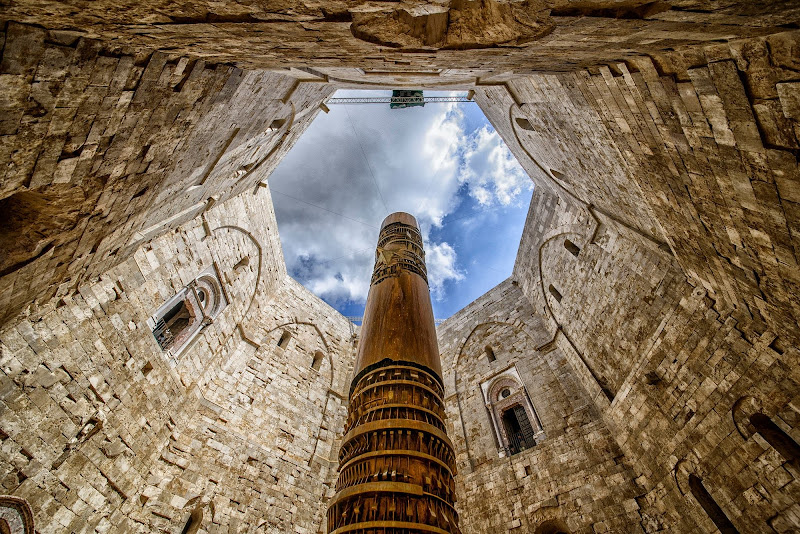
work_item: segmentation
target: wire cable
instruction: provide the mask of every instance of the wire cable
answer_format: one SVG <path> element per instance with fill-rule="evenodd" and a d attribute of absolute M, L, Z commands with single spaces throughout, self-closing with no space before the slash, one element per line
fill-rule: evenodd
<path fill-rule="evenodd" d="M 348 216 L 328 209 L 319 205 L 313 204 L 290 195 L 283 192 L 279 191 L 273 187 L 269 188 L 273 192 L 310 206 L 320 209 L 344 218 L 364 225 L 374 229 L 379 230 L 378 227 L 371 224 Z"/>
<path fill-rule="evenodd" d="M 387 214 L 389 211 L 376 180 L 375 176 L 363 146 L 355 128 L 353 123 L 352 118 L 349 112 L 349 105 L 344 105 L 350 124 L 351 128 L 353 132 L 361 150 L 364 159 L 367 165 L 377 192 Z"/>
<path fill-rule="evenodd" d="M 334 258 L 322 261 L 318 263 L 329 263 L 352 256 L 353 256 L 374 250 L 375 247 L 370 247 L 368 248 L 362 249 L 350 252 L 350 253 Z"/>

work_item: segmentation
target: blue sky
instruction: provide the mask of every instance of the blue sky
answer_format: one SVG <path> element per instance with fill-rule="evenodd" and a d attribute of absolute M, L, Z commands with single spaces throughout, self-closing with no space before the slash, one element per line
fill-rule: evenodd
<path fill-rule="evenodd" d="M 331 105 L 329 114 L 320 113 L 269 178 L 283 250 L 290 275 L 345 315 L 362 316 L 369 285 L 379 226 L 384 217 L 393 211 L 406 211 L 416 216 L 423 234 L 435 317 L 445 319 L 511 275 L 533 185 L 474 102 L 392 110 L 386 105 Z M 383 91 L 341 91 L 335 96 L 362 96 L 389 95 Z"/>

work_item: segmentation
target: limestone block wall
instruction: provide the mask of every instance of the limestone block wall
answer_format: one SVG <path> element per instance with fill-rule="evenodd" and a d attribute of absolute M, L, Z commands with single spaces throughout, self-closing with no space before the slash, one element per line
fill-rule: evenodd
<path fill-rule="evenodd" d="M 537 184 L 514 275 L 520 287 L 551 331 L 558 329 L 554 339 L 632 467 L 640 493 L 641 528 L 647 532 L 713 532 L 728 523 L 740 532 L 790 532 L 796 529 L 797 430 L 795 361 L 798 347 L 793 283 L 797 275 L 792 195 L 797 168 L 791 94 L 797 33 L 791 33 L 656 58 L 643 58 L 570 75 L 530 76 L 520 92 L 514 80 L 507 87 L 482 89 L 485 108 L 504 102 L 490 117 Z M 551 147 L 571 147 L 591 133 L 601 145 L 614 147 L 620 158 L 600 161 L 593 167 L 568 166 L 575 153 L 555 152 Z M 651 223 L 626 205 L 626 194 L 648 209 Z M 756 414 L 771 421 L 772 429 L 756 428 L 749 417 Z M 561 94 L 567 109 L 546 106 L 552 93 Z M 580 248 L 577 258 L 562 244 L 568 238 Z M 516 121 L 532 100 L 539 110 Z M 577 129 L 568 115 L 579 112 L 585 122 Z M 551 282 L 562 295 L 560 303 L 549 289 Z M 573 170 L 559 172 L 553 162 Z M 552 280 L 569 287 L 563 293 Z"/>
<path fill-rule="evenodd" d="M 653 344 L 653 336 L 665 316 L 670 314 L 684 293 L 690 292 L 691 288 L 671 255 L 653 246 L 647 247 L 636 233 L 614 222 L 587 224 L 580 211 L 568 206 L 555 195 L 537 186 L 533 196 L 513 275 L 545 321 L 546 331 L 555 332 L 577 351 L 581 362 L 609 401 L 613 399 L 642 355 Z"/>
<path fill-rule="evenodd" d="M 699 288 L 683 299 L 671 315 L 664 318 L 652 348 L 629 376 L 607 414 L 618 442 L 628 457 L 634 459 L 639 482 L 647 491 L 640 501 L 648 510 L 645 531 L 713 532 L 715 527 L 688 486 L 688 474 L 696 475 L 739 532 L 793 532 L 799 527 L 796 517 L 798 494 L 796 459 L 781 452 L 739 417 L 742 411 L 765 414 L 793 441 L 800 439 L 798 430 L 796 348 L 783 345 L 774 333 L 739 315 L 722 316 L 713 309 L 714 302 Z"/>
<path fill-rule="evenodd" d="M 218 359 L 208 369 L 198 386 L 203 392 L 202 417 L 192 422 L 192 430 L 207 440 L 219 440 L 218 435 L 236 434 L 239 438 L 238 447 L 231 450 L 242 466 L 246 464 L 255 467 L 239 478 L 252 492 L 263 494 L 262 501 L 245 503 L 231 496 L 241 504 L 240 521 L 251 528 L 261 525 L 265 532 L 324 532 L 324 515 L 327 500 L 333 493 L 338 464 L 336 457 L 346 415 L 346 402 L 354 357 L 351 323 L 292 279 L 285 276 L 281 285 L 250 328 L 258 332 L 259 343 L 235 339 L 236 347 L 226 359 Z M 193 462 L 195 452 L 202 454 L 203 448 L 194 446 L 185 456 Z"/>
<path fill-rule="evenodd" d="M 237 531 L 241 528 L 316 532 L 322 528 L 324 498 L 334 477 L 329 457 L 345 414 L 341 404 L 352 351 L 350 323 L 286 277 L 269 192 L 261 188 L 235 197 L 137 250 L 132 257 L 73 294 L 44 303 L 41 315 L 6 324 L 0 333 L 1 406 L 0 461 L 2 492 L 24 498 L 32 505 L 38 532 L 181 532 L 187 525 L 196 532 Z M 217 267 L 229 304 L 177 358 L 170 358 L 160 349 L 146 321 L 159 306 L 210 265 Z M 286 348 L 275 348 L 277 331 L 291 329 L 295 336 Z M 313 351 L 324 354 L 318 369 L 312 369 Z"/>
<path fill-rule="evenodd" d="M 537 183 L 543 183 L 589 215 L 630 226 L 646 245 L 671 250 L 692 285 L 702 286 L 717 301 L 718 310 L 740 309 L 785 336 L 797 340 L 797 270 L 796 189 L 797 178 L 796 83 L 798 32 L 787 32 L 764 38 L 744 40 L 671 54 L 633 58 L 629 61 L 565 74 L 535 75 L 487 90 L 494 100 L 483 105 L 493 123 Z M 589 154 L 597 151 L 610 156 L 601 160 Z M 578 145 L 589 138 L 596 148 Z M 592 165 L 577 163 L 588 157 Z M 509 97 L 495 94 L 507 90 Z M 491 102 L 503 103 L 499 110 Z"/>
<path fill-rule="evenodd" d="M 248 68 L 311 67 L 333 77 L 360 82 L 393 79 L 397 84 L 423 70 L 428 81 L 475 83 L 475 77 L 536 70 L 570 70 L 630 55 L 632 51 L 653 52 L 720 40 L 772 33 L 798 20 L 798 8 L 791 3 L 732 0 L 721 4 L 710 0 L 632 1 L 620 3 L 607 0 L 571 1 L 541 0 L 524 4 L 496 1 L 443 3 L 415 0 L 399 5 L 373 5 L 363 0 L 348 0 L 336 3 L 291 1 L 278 5 L 238 1 L 216 3 L 203 0 L 188 0 L 178 5 L 164 0 L 140 4 L 115 0 L 99 0 L 78 10 L 50 0 L 35 3 L 23 2 L 6 5 L 0 15 L 9 20 L 83 32 L 141 48 L 166 48 Z"/>
<path fill-rule="evenodd" d="M 319 102 L 334 91 L 326 83 L 300 81 L 292 75 L 253 71 L 168 52 L 136 51 L 123 45 L 104 43 L 73 31 L 53 31 L 12 22 L 4 25 L 0 77 L 0 124 L 2 139 L 0 156 L 0 222 L 5 230 L 0 237 L 0 320 L 5 321 L 36 300 L 64 295 L 123 261 L 147 241 L 197 216 L 201 211 L 253 187 L 266 178 L 316 114 Z"/>
<path fill-rule="evenodd" d="M 518 286 L 508 279 L 443 323 L 438 332 L 445 376 L 448 433 L 456 446 L 458 506 L 463 531 L 468 533 L 533 532 L 555 526 L 572 533 L 609 532 L 637 532 L 640 519 L 635 478 L 591 398 L 583 389 L 577 376 L 561 349 L 554 344 L 546 323 L 534 310 Z M 544 436 L 536 446 L 509 457 L 500 457 L 495 431 L 479 385 L 510 367 L 517 369 L 542 425 Z M 492 348 L 495 360 L 491 361 L 484 350 L 487 345 Z"/>

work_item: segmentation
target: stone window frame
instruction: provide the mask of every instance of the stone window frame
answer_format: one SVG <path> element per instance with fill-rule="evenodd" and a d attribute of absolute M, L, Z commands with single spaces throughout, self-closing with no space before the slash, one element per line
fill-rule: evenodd
<path fill-rule="evenodd" d="M 680 492 L 685 497 L 691 496 L 697 505 L 708 519 L 723 534 L 741 534 L 722 507 L 713 496 L 706 485 L 708 477 L 706 472 L 700 466 L 695 455 L 692 454 L 678 461 L 673 468 L 673 476 Z"/>
<path fill-rule="evenodd" d="M 162 352 L 170 359 L 178 358 L 189 347 L 200 332 L 207 326 L 211 324 L 227 306 L 228 299 L 220 280 L 216 265 L 212 265 L 199 273 L 196 277 L 162 305 L 156 311 L 147 321 L 148 325 L 155 338 L 155 331 L 159 323 L 167 313 L 181 303 L 185 305 L 191 315 L 191 320 L 188 326 L 182 329 L 173 342 L 168 347 L 163 347 L 157 339 Z"/>
<path fill-rule="evenodd" d="M 524 408 L 529 421 L 533 428 L 535 444 L 539 444 L 546 436 L 540 419 L 516 367 L 513 365 L 484 380 L 480 384 L 486 409 L 488 413 L 490 424 L 494 430 L 495 442 L 498 449 L 498 454 L 500 458 L 511 456 L 511 448 L 509 439 L 502 421 L 502 417 L 504 412 L 516 406 L 520 406 Z M 504 398 L 501 393 L 507 388 L 511 392 Z"/>
<path fill-rule="evenodd" d="M 750 396 L 743 396 L 734 403 L 731 411 L 735 427 L 744 440 L 758 436 L 768 446 L 776 450 L 784 460 L 796 468 L 800 468 L 800 445 L 791 434 L 791 428 L 782 428 L 787 424 L 779 418 L 766 415 L 765 404 L 761 399 Z"/>
<path fill-rule="evenodd" d="M 325 356 L 324 352 L 320 350 L 316 350 L 313 354 L 312 363 L 310 368 L 320 373 Z"/>

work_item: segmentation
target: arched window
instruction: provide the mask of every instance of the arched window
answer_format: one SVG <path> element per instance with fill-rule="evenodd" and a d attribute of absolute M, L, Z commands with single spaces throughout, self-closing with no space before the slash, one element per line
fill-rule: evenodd
<path fill-rule="evenodd" d="M 748 419 L 758 433 L 780 454 L 790 463 L 797 464 L 800 459 L 800 446 L 768 417 L 762 413 L 754 413 Z"/>
<path fill-rule="evenodd" d="M 494 429 L 500 456 L 516 454 L 533 447 L 544 438 L 544 433 L 541 423 L 516 370 L 513 366 L 481 384 L 490 421 Z"/>
<path fill-rule="evenodd" d="M 186 340 L 193 330 L 200 326 L 201 314 L 197 313 L 196 309 L 184 291 L 170 302 L 168 307 L 154 318 L 153 334 L 162 350 L 168 350 L 180 347 Z"/>
<path fill-rule="evenodd" d="M 578 257 L 579 254 L 581 249 L 571 241 L 567 238 L 564 243 L 565 248 L 570 252 L 573 256 Z"/>
<path fill-rule="evenodd" d="M 212 266 L 183 288 L 158 309 L 155 314 L 148 319 L 148 324 L 162 351 L 168 352 L 170 356 L 176 357 L 185 349 L 199 332 L 213 321 L 226 306 L 227 302 L 218 279 L 216 269 Z"/>
<path fill-rule="evenodd" d="M 201 525 L 203 517 L 203 512 L 202 508 L 196 508 L 190 515 L 185 524 L 181 534 L 192 534 L 196 533 L 199 529 Z"/>
<path fill-rule="evenodd" d="M 560 303 L 563 297 L 562 296 L 560 292 L 551 284 L 549 286 L 549 291 L 556 300 L 556 301 Z"/>
<path fill-rule="evenodd" d="M 704 486 L 701 479 L 694 474 L 689 474 L 688 480 L 690 491 L 706 513 L 722 534 L 740 534 L 734 526 Z"/>
<path fill-rule="evenodd" d="M 278 342 L 277 346 L 281 348 L 285 348 L 290 340 L 291 338 L 291 333 L 287 331 L 283 331 L 283 332 Z"/>
<path fill-rule="evenodd" d="M 496 361 L 496 357 L 492 348 L 490 348 L 492 347 L 487 345 L 485 348 L 485 352 L 488 360 L 489 362 L 493 362 Z"/>
<path fill-rule="evenodd" d="M 311 367 L 315 370 L 319 371 L 321 367 L 323 361 L 324 355 L 322 351 L 317 350 L 314 354 Z"/>

